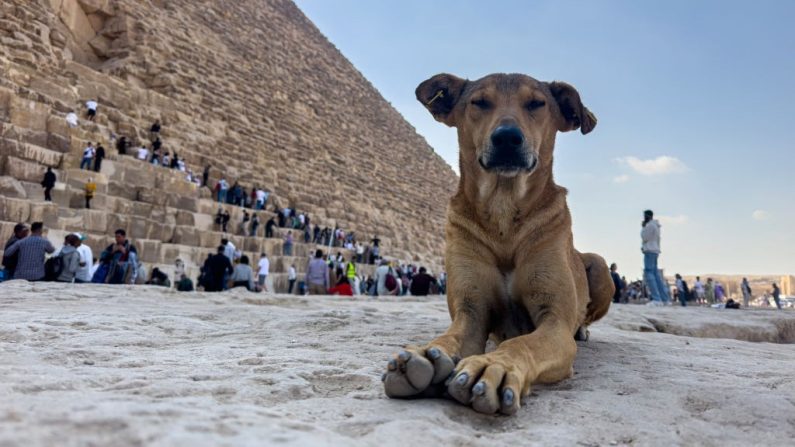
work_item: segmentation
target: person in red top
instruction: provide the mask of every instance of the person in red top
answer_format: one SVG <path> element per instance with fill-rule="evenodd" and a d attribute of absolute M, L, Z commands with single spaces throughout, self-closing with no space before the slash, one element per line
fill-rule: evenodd
<path fill-rule="evenodd" d="M 342 274 L 342 269 L 338 269 L 337 275 L 338 281 L 336 285 L 328 290 L 328 293 L 332 295 L 354 296 L 353 290 L 347 277 Z"/>

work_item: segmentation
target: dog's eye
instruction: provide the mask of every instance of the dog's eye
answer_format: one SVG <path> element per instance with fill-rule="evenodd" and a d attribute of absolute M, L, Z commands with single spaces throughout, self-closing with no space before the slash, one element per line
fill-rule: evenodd
<path fill-rule="evenodd" d="M 545 101 L 541 100 L 530 100 L 525 106 L 526 110 L 533 111 L 544 106 L 545 105 Z"/>
<path fill-rule="evenodd" d="M 486 109 L 490 108 L 491 104 L 487 101 L 484 99 L 477 99 L 471 101 L 471 104 L 481 109 Z"/>

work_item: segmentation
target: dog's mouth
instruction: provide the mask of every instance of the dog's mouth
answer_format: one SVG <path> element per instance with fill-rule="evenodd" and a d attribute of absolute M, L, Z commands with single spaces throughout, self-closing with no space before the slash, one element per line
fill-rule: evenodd
<path fill-rule="evenodd" d="M 503 176 L 512 177 L 522 173 L 529 174 L 535 169 L 538 163 L 538 158 L 534 155 L 529 155 L 525 156 L 507 159 L 500 157 L 491 157 L 485 162 L 483 156 L 479 157 L 478 161 L 480 165 L 485 171 L 495 173 Z"/>

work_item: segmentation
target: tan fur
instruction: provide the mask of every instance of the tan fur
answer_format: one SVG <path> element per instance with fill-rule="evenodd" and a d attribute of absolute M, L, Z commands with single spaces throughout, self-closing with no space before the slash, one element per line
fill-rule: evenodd
<path fill-rule="evenodd" d="M 446 269 L 448 273 L 447 299 L 452 322 L 448 331 L 424 347 L 409 348 L 390 362 L 385 378 L 386 394 L 395 397 L 447 394 L 478 411 L 512 413 L 518 409 L 520 397 L 527 396 L 533 383 L 555 382 L 570 376 L 576 351 L 574 334 L 606 313 L 614 290 L 605 261 L 595 254 L 582 254 L 574 249 L 565 189 L 555 184 L 551 173 L 556 132 L 579 129 L 588 134 L 596 125 L 596 117 L 583 106 L 576 90 L 567 84 L 541 82 L 523 75 L 491 75 L 476 81 L 467 81 L 442 73 L 418 86 L 416 94 L 438 121 L 458 128 L 461 176 L 458 191 L 449 204 L 446 232 Z M 533 172 L 497 173 L 485 169 L 479 160 L 489 155 L 491 133 L 500 125 L 517 126 L 526 138 L 528 155 L 538 160 Z M 483 354 L 488 337 L 501 342 L 494 352 Z M 450 381 L 445 380 L 456 358 L 461 358 Z M 429 353 L 432 347 L 442 353 L 436 360 Z M 482 381 L 482 389 L 473 387 Z"/>

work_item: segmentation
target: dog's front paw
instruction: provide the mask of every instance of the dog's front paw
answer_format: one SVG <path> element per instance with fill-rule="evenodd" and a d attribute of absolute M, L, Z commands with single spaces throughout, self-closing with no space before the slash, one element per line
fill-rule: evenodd
<path fill-rule="evenodd" d="M 529 386 L 525 386 L 523 376 L 510 358 L 493 353 L 473 356 L 464 359 L 456 368 L 453 376 L 449 379 L 447 390 L 450 395 L 462 404 L 471 405 L 473 409 L 481 413 L 492 414 L 498 412 L 509 415 L 519 410 L 521 397 L 529 395 Z"/>
<path fill-rule="evenodd" d="M 426 348 L 407 347 L 387 363 L 387 371 L 382 378 L 387 396 L 394 398 L 418 396 L 437 396 L 444 390 L 444 382 L 450 375 L 455 367 L 455 357 L 448 354 L 438 347 L 430 346 Z"/>

